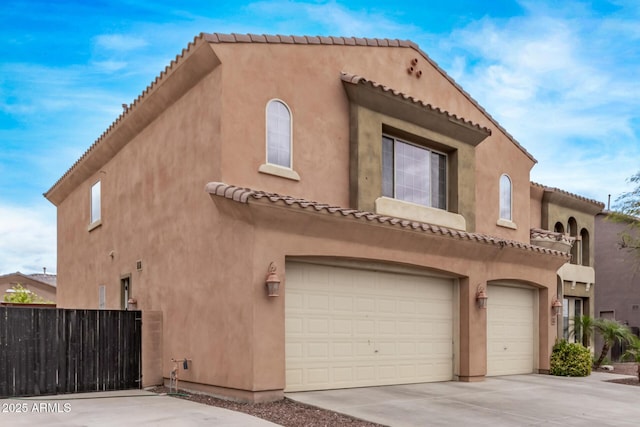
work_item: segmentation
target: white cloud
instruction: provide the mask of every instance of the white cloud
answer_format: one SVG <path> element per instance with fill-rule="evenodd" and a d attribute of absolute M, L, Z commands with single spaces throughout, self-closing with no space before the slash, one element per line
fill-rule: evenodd
<path fill-rule="evenodd" d="M 126 52 L 146 47 L 148 44 L 144 38 L 119 34 L 103 34 L 95 37 L 94 40 L 97 48 L 102 49 L 106 49 L 111 51 Z"/>
<path fill-rule="evenodd" d="M 441 65 L 476 99 L 529 151 L 540 161 L 531 174 L 533 180 L 580 194 L 605 202 L 608 192 L 614 197 L 625 190 L 625 179 L 639 170 L 640 142 L 637 126 L 640 103 L 640 79 L 640 55 L 637 22 L 632 26 L 623 14 L 595 19 L 584 6 L 551 11 L 535 3 L 523 3 L 528 15 L 502 19 L 484 18 L 452 33 L 442 41 L 437 55 L 444 59 Z"/>
<path fill-rule="evenodd" d="M 42 268 L 46 267 L 48 272 L 56 272 L 56 231 L 55 208 L 47 205 L 48 201 L 30 207 L 5 205 L 0 205 L 0 237 L 0 274 L 6 274 L 18 271 L 25 273 L 37 273 L 42 272 Z"/>
<path fill-rule="evenodd" d="M 250 12 L 263 18 L 270 17 L 278 22 L 271 22 L 270 25 L 286 29 L 285 34 L 289 34 L 293 31 L 297 31 L 296 35 L 352 36 L 359 37 L 387 37 L 392 33 L 394 38 L 407 38 L 420 31 L 416 26 L 399 22 L 388 17 L 388 13 L 376 12 L 374 7 L 358 10 L 341 5 L 334 1 L 324 2 L 299 2 L 283 0 L 252 2 L 245 8 Z M 309 33 L 309 28 L 321 28 L 322 34 Z"/>
<path fill-rule="evenodd" d="M 104 72 L 111 73 L 125 69 L 128 64 L 124 61 L 107 60 L 103 61 L 95 61 L 91 64 L 99 70 Z"/>

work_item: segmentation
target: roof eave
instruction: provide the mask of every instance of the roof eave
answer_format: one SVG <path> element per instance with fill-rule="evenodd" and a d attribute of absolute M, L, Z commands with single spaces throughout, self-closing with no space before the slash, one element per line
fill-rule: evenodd
<path fill-rule="evenodd" d="M 436 106 L 430 104 L 377 82 L 369 80 L 364 77 L 342 72 L 341 79 L 349 99 L 356 104 L 374 111 L 380 112 L 389 116 L 408 121 L 428 129 L 474 146 L 476 146 L 491 135 L 491 130 L 466 120 Z"/>
<path fill-rule="evenodd" d="M 79 185 L 98 171 L 110 160 L 129 142 L 171 105 L 221 63 L 208 42 L 204 41 L 204 37 L 200 35 L 173 61 L 165 69 L 136 99 L 133 103 L 126 108 L 110 126 L 75 163 L 44 195 L 51 202 L 57 206 Z"/>
<path fill-rule="evenodd" d="M 301 199 L 234 186 L 219 182 L 210 182 L 205 186 L 205 190 L 212 197 L 221 198 L 244 204 L 258 204 L 264 206 L 272 206 L 295 209 L 301 212 L 334 215 L 340 218 L 355 220 L 366 220 L 378 225 L 425 233 L 446 238 L 450 238 L 473 243 L 494 245 L 500 248 L 512 248 L 550 256 L 562 258 L 566 260 L 570 259 L 570 255 L 564 252 L 529 244 L 486 235 L 455 230 L 440 226 L 358 210 L 338 207 Z"/>

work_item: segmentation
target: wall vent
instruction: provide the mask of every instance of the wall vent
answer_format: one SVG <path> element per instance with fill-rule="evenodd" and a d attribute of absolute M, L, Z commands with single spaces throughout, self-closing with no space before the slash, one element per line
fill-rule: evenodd
<path fill-rule="evenodd" d="M 142 260 L 138 260 L 137 262 L 136 260 L 136 267 L 137 271 L 142 271 Z"/>

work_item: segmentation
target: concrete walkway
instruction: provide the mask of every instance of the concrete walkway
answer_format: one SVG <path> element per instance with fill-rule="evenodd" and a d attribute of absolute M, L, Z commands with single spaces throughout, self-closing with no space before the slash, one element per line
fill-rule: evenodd
<path fill-rule="evenodd" d="M 624 376 L 602 373 L 593 373 L 590 377 L 582 378 L 557 377 L 546 375 L 523 375 L 487 378 L 484 382 L 475 383 L 447 382 L 294 393 L 287 393 L 288 398 L 318 407 L 332 410 L 370 421 L 390 426 L 539 426 L 637 426 L 640 422 L 640 387 L 603 382 L 609 379 L 620 378 Z"/>
<path fill-rule="evenodd" d="M 53 426 L 57 427 L 88 426 L 200 426 L 250 427 L 276 426 L 276 424 L 242 413 L 139 390 L 129 390 L 113 392 L 102 392 L 15 399 L 0 399 L 0 426 Z"/>

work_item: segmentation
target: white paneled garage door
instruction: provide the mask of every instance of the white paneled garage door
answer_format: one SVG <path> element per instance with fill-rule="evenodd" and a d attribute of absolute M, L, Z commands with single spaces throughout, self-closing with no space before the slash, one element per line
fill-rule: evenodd
<path fill-rule="evenodd" d="M 492 285 L 488 289 L 487 316 L 487 376 L 507 375 L 532 373 L 534 368 L 534 291 L 526 288 Z"/>
<path fill-rule="evenodd" d="M 300 391 L 452 380 L 453 303 L 453 285 L 451 280 L 446 279 L 301 263 L 286 263 L 285 327 L 286 343 L 286 391 Z"/>

